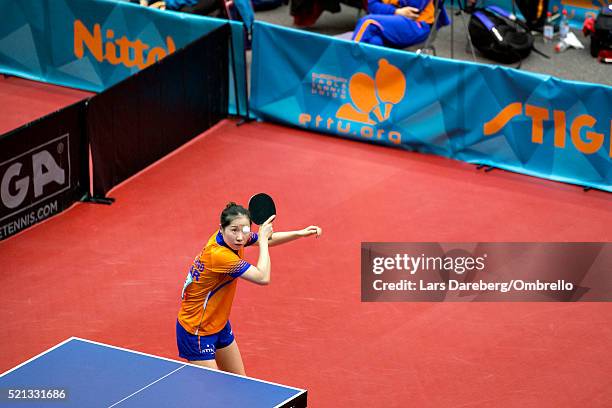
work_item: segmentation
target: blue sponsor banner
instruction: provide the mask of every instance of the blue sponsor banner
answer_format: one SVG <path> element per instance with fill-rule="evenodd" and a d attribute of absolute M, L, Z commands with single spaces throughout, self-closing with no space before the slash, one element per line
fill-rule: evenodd
<path fill-rule="evenodd" d="M 534 176 L 612 191 L 612 87 L 600 85 L 563 81 L 552 77 L 522 72 L 509 68 L 443 59 L 362 44 L 276 26 L 255 21 L 251 92 L 251 106 L 258 119 L 270 120 L 338 136 L 440 155 L 474 163 L 480 163 Z"/>
<path fill-rule="evenodd" d="M 149 8 L 122 1 L 92 0 L 0 0 L 0 72 L 45 82 L 97 92 L 102 91 L 229 21 Z M 238 87 L 234 86 L 232 75 L 230 75 L 230 113 L 236 113 L 235 91 L 238 91 L 241 114 L 246 114 L 245 64 L 244 55 L 244 27 L 242 23 L 231 22 Z"/>

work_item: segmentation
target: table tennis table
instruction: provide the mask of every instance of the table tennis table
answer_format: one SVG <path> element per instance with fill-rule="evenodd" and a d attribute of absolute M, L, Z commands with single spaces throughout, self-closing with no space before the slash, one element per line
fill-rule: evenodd
<path fill-rule="evenodd" d="M 279 407 L 296 408 L 307 407 L 307 391 L 300 389 L 205 368 L 182 362 L 146 354 L 79 338 L 72 337 L 16 367 L 0 375 L 0 407 L 47 407 L 52 408 L 75 407 L 83 408 L 98 407 L 225 407 L 247 407 L 262 408 Z"/>

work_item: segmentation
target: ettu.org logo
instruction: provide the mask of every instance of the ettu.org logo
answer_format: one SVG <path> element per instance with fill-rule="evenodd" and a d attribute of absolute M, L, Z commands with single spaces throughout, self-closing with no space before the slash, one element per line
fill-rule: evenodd
<path fill-rule="evenodd" d="M 385 129 L 375 128 L 388 120 L 395 105 L 402 101 L 405 95 L 406 79 L 400 69 L 392 65 L 385 59 L 380 59 L 378 63 L 378 68 L 373 78 L 365 73 L 361 72 L 355 74 L 350 78 L 349 89 L 350 102 L 340 106 L 335 114 L 335 119 L 329 117 L 325 118 L 320 115 L 316 115 L 314 121 L 314 128 L 320 128 L 322 121 L 324 127 L 331 131 L 334 126 L 338 133 L 345 134 L 359 135 L 364 138 L 380 140 L 384 138 L 394 144 L 401 144 L 401 133 L 394 131 L 386 133 Z M 306 126 L 313 121 L 312 115 L 303 113 L 299 115 L 299 125 Z M 361 125 L 354 129 L 351 123 Z"/>

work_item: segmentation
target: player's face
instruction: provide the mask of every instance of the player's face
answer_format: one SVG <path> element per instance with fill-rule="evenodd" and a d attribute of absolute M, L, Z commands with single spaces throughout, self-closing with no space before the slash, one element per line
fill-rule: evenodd
<path fill-rule="evenodd" d="M 234 218 L 230 224 L 221 231 L 223 236 L 224 241 L 233 249 L 237 250 L 244 246 L 249 238 L 250 228 L 250 223 L 249 219 L 245 216 L 241 216 Z"/>

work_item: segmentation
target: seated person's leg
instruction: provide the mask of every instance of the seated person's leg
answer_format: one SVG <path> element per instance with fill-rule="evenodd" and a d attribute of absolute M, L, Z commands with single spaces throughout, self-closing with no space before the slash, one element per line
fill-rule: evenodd
<path fill-rule="evenodd" d="M 425 41 L 430 31 L 429 25 L 422 22 L 417 22 L 401 16 L 395 15 L 367 15 L 360 20 L 356 28 L 354 38 L 355 41 L 379 45 L 385 45 L 398 48 L 403 48 Z M 360 30 L 364 31 L 360 36 Z M 366 26 L 367 21 L 371 22 Z M 378 42 L 371 42 L 372 39 Z"/>
<path fill-rule="evenodd" d="M 359 20 L 352 36 L 352 40 L 358 42 L 362 42 L 370 44 L 383 46 L 384 44 L 381 24 L 374 19 L 370 18 L 369 19 L 370 15 L 366 15 Z"/>

